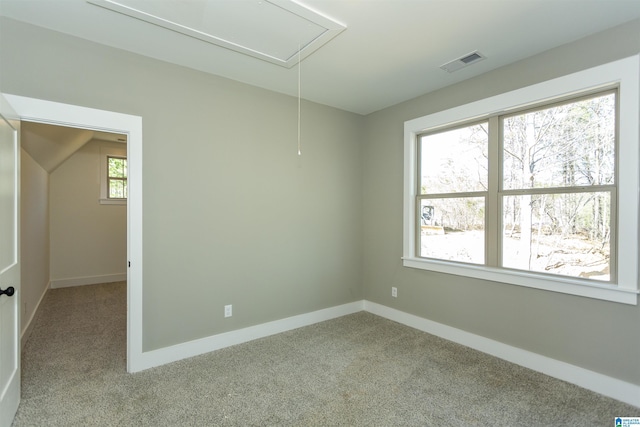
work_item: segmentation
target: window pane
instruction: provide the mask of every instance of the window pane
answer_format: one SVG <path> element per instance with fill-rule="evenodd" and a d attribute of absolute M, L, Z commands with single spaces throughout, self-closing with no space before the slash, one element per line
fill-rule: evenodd
<path fill-rule="evenodd" d="M 421 173 L 420 182 L 421 194 L 431 194 L 478 191 L 486 191 L 488 179 L 488 137 L 487 130 L 488 126 L 486 122 L 480 124 L 428 135 L 420 136 L 421 163 L 420 168 Z"/>
<path fill-rule="evenodd" d="M 126 180 L 114 179 L 109 179 L 109 191 L 108 198 L 127 198 L 127 185 Z"/>
<path fill-rule="evenodd" d="M 611 94 L 578 101 L 503 119 L 503 189 L 513 189 L 601 185 L 614 184 L 615 152 L 615 94 Z"/>
<path fill-rule="evenodd" d="M 420 210 L 420 256 L 424 257 L 478 264 L 484 264 L 484 227 L 485 197 L 469 197 L 465 198 L 421 199 Z"/>
<path fill-rule="evenodd" d="M 611 197 L 609 192 L 554 194 L 510 196 L 503 198 L 503 266 L 523 270 L 594 279 L 606 281 L 610 281 L 610 219 Z"/>
<path fill-rule="evenodd" d="M 126 170 L 126 159 L 122 158 L 108 157 L 108 171 L 109 177 L 120 178 L 125 178 L 127 173 Z"/>

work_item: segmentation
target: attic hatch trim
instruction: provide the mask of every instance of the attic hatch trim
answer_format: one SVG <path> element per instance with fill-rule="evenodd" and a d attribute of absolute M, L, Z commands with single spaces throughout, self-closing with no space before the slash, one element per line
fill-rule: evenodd
<path fill-rule="evenodd" d="M 320 48 L 346 29 L 346 26 L 334 20 L 292 0 L 256 0 L 252 3 L 244 3 L 256 7 L 262 7 L 273 17 L 279 16 L 280 22 L 271 21 L 267 19 L 259 19 L 260 23 L 266 25 L 272 25 L 271 31 L 281 31 L 285 28 L 293 28 L 292 22 L 299 30 L 299 34 L 285 34 L 279 34 L 281 41 L 286 38 L 287 46 L 281 45 L 266 49 L 244 42 L 236 42 L 229 39 L 233 37 L 213 34 L 213 31 L 195 28 L 173 20 L 168 17 L 161 17 L 149 11 L 142 10 L 145 3 L 133 0 L 85 0 L 89 3 L 173 31 L 274 64 L 287 68 L 291 68 Z M 241 19 L 233 25 L 228 25 L 236 28 L 251 25 L 249 21 L 251 17 L 244 17 L 244 24 Z M 214 7 L 215 3 L 210 0 L 198 2 L 203 8 Z M 256 33 L 254 37 L 254 43 L 264 44 L 264 38 Z M 224 21 L 229 23 L 239 17 L 225 16 Z M 275 32 L 271 32 L 268 36 L 276 37 Z M 249 34 L 240 34 L 241 38 L 245 38 Z M 146 4 L 153 6 L 155 2 L 150 2 Z M 286 19 L 289 25 L 283 25 Z M 253 16 L 255 22 L 258 15 Z M 185 4 L 183 1 L 175 4 Z M 233 1 L 225 4 L 232 5 Z M 264 30 L 271 30 L 265 26 Z M 277 54 L 273 50 L 279 50 Z"/>

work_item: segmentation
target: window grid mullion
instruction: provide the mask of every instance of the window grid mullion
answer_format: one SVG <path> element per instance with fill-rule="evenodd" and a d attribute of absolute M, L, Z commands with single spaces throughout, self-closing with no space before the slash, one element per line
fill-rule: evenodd
<path fill-rule="evenodd" d="M 417 196 L 418 201 L 426 199 L 435 199 L 458 198 L 481 197 L 487 197 L 487 191 L 475 191 L 473 192 L 444 193 L 422 194 Z"/>
<path fill-rule="evenodd" d="M 421 161 L 422 155 L 422 145 L 420 142 L 420 136 L 416 135 L 415 139 L 416 149 L 416 190 L 416 199 L 414 217 L 414 237 L 415 243 L 414 248 L 414 252 L 417 256 L 421 256 L 421 217 L 420 212 L 421 206 L 420 197 L 422 192 L 421 188 L 422 182 L 421 183 L 422 169 Z"/>
<path fill-rule="evenodd" d="M 500 192 L 500 196 L 534 195 L 543 194 L 572 194 L 579 193 L 602 192 L 610 192 L 615 191 L 616 187 L 615 185 L 594 185 L 592 186 L 577 186 L 573 187 L 569 186 L 561 187 L 546 187 L 510 190 L 504 190 Z"/>
<path fill-rule="evenodd" d="M 498 267 L 501 263 L 501 226 L 502 210 L 499 195 L 500 185 L 502 174 L 500 150 L 500 141 L 499 120 L 497 116 L 489 118 L 488 141 L 488 191 L 486 203 L 485 248 L 485 264 L 492 267 Z"/>

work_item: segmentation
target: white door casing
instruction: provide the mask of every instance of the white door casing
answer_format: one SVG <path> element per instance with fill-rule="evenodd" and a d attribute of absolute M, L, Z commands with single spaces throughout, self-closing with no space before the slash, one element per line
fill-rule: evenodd
<path fill-rule="evenodd" d="M 9 94 L 3 94 L 22 121 L 26 121 L 108 132 L 127 134 L 128 184 L 127 221 L 127 372 L 138 372 L 149 364 L 144 362 L 145 356 L 142 349 L 142 282 L 143 278 L 142 239 L 142 118 L 138 116 L 38 99 Z"/>
<path fill-rule="evenodd" d="M 20 345 L 19 340 L 20 308 L 19 218 L 19 121 L 15 120 L 16 116 L 4 97 L 0 93 L 0 289 L 6 291 L 13 287 L 14 292 L 0 295 L 0 427 L 10 427 L 20 402 Z"/>

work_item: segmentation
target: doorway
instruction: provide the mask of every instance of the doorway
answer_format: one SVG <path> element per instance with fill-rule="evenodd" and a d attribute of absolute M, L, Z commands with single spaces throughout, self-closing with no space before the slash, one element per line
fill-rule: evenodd
<path fill-rule="evenodd" d="M 127 349 L 127 372 L 134 372 L 144 369 L 142 345 L 142 182 L 142 117 L 96 109 L 7 94 L 3 94 L 21 121 L 62 126 L 100 132 L 123 134 L 127 136 L 128 184 L 127 222 Z"/>
<path fill-rule="evenodd" d="M 21 281 L 20 292 L 22 343 L 23 349 L 35 326 L 36 314 L 45 311 L 42 307 L 48 289 L 63 288 L 119 282 L 126 283 L 127 253 L 126 169 L 113 166 L 109 172 L 107 160 L 126 165 L 126 135 L 108 133 L 27 121 L 22 121 L 20 127 L 21 162 L 20 173 L 20 223 Z M 126 295 L 126 287 L 120 286 L 119 294 Z M 126 310 L 126 302 L 120 298 L 122 309 Z M 125 176 L 107 180 L 112 174 Z M 116 312 L 121 313 L 121 308 L 113 304 Z M 125 349 L 126 339 L 123 335 L 122 349 Z M 107 184 L 112 186 L 112 192 L 107 192 Z M 68 308 L 59 305 L 64 312 Z M 64 295 L 75 295 L 67 291 Z"/>
<path fill-rule="evenodd" d="M 25 121 L 21 122 L 20 137 L 22 150 L 21 187 L 22 212 L 21 217 L 22 288 L 23 326 L 31 318 L 48 282 L 52 289 L 57 288 L 126 281 L 126 245 L 127 227 L 126 135 Z"/>

